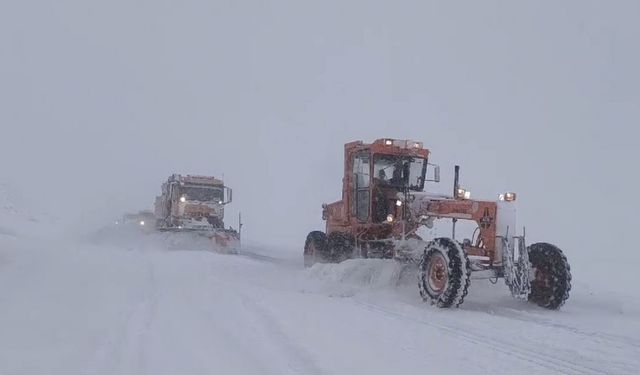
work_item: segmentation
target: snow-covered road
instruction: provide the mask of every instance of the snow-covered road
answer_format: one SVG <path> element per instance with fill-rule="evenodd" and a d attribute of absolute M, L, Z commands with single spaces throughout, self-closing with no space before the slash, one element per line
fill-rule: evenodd
<path fill-rule="evenodd" d="M 236 256 L 194 251 L 167 251 L 147 246 L 131 247 L 18 240 L 5 235 L 0 250 L 0 374 L 346 374 L 365 373 L 378 374 L 421 372 L 515 374 L 636 374 L 640 368 L 640 303 L 593 290 L 578 281 L 569 304 L 557 313 L 512 300 L 503 286 L 476 283 L 461 310 L 440 310 L 422 304 L 411 276 L 398 279 L 398 267 L 392 261 L 354 260 L 338 265 L 319 265 L 304 271 L 297 254 L 282 252 L 273 255 L 255 249 Z"/>

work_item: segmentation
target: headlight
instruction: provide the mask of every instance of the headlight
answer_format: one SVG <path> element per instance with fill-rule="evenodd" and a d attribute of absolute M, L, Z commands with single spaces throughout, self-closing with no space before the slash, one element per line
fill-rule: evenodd
<path fill-rule="evenodd" d="M 145 224 L 145 221 L 140 221 L 139 225 L 140 224 L 142 226 L 146 225 Z"/>
<path fill-rule="evenodd" d="M 458 188 L 456 191 L 456 198 L 461 199 L 470 199 L 470 191 L 466 191 L 468 190 L 462 188 Z"/>
<path fill-rule="evenodd" d="M 181 196 L 180 198 L 180 202 L 184 203 L 186 202 L 186 198 L 185 196 Z"/>
<path fill-rule="evenodd" d="M 502 201 L 512 202 L 516 200 L 516 193 L 512 192 L 506 192 L 508 193 L 500 194 L 499 196 L 499 200 Z"/>
<path fill-rule="evenodd" d="M 393 140 L 389 139 L 387 139 L 384 141 L 385 145 L 390 146 L 394 145 L 393 144 Z"/>
<path fill-rule="evenodd" d="M 397 207 L 401 207 L 403 204 L 404 203 L 400 200 L 398 200 L 397 199 L 396 204 Z"/>
<path fill-rule="evenodd" d="M 394 217 L 393 214 L 389 214 L 387 217 L 387 222 L 391 223 L 394 221 Z"/>

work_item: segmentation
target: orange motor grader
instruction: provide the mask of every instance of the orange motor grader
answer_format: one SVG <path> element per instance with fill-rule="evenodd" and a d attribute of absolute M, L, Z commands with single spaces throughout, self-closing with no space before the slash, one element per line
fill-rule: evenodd
<path fill-rule="evenodd" d="M 313 231 L 307 237 L 304 250 L 304 261 L 306 268 L 318 263 L 340 262 L 352 258 L 384 258 L 395 259 L 418 267 L 419 290 L 424 301 L 443 308 L 458 307 L 464 301 L 471 279 L 504 279 L 514 297 L 532 302 L 549 309 L 559 309 L 568 298 L 571 285 L 570 268 L 566 258 L 560 249 L 548 243 L 538 243 L 526 246 L 524 233 L 516 235 L 515 193 L 503 193 L 496 201 L 470 199 L 470 193 L 459 186 L 459 167 L 456 166 L 452 196 L 424 192 L 425 182 L 440 182 L 439 166 L 429 163 L 430 152 L 421 142 L 391 139 L 379 139 L 370 144 L 358 141 L 345 144 L 345 156 L 342 201 L 323 205 L 323 218 L 326 222 L 326 231 Z M 422 227 L 432 227 L 436 219 L 450 219 L 454 224 L 451 238 L 422 239 L 416 232 Z M 472 238 L 460 241 L 456 238 L 455 227 L 458 220 L 474 221 L 477 226 Z"/>

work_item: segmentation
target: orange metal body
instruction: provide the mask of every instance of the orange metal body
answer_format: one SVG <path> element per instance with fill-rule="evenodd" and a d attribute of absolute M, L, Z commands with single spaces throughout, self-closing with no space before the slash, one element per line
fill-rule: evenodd
<path fill-rule="evenodd" d="M 380 139 L 370 144 L 366 144 L 361 141 L 352 142 L 345 145 L 345 155 L 342 200 L 329 204 L 323 205 L 323 217 L 326 221 L 326 233 L 343 232 L 352 234 L 357 241 L 370 241 L 392 239 L 400 239 L 404 236 L 414 236 L 416 231 L 423 225 L 422 216 L 437 219 L 445 218 L 476 221 L 479 234 L 474 243 L 465 245 L 465 249 L 469 255 L 486 256 L 493 265 L 496 249 L 496 222 L 497 206 L 496 202 L 458 199 L 453 198 L 425 200 L 418 207 L 407 204 L 400 206 L 395 205 L 399 191 L 397 189 L 382 185 L 374 179 L 374 166 L 373 159 L 375 155 L 387 155 L 423 158 L 427 162 L 430 154 L 429 150 L 421 147 L 401 147 L 385 144 L 386 139 Z M 369 152 L 370 179 L 369 188 L 369 214 L 367 220 L 358 220 L 352 209 L 355 197 L 355 184 L 353 172 L 355 155 Z M 374 197 L 384 197 L 382 201 L 388 206 L 383 208 L 397 219 L 392 222 L 374 220 Z"/>

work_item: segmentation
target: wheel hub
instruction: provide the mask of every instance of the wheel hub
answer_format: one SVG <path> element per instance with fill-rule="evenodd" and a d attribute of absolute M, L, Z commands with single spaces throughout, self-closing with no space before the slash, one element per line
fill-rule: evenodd
<path fill-rule="evenodd" d="M 442 255 L 438 254 L 433 256 L 428 266 L 427 275 L 428 286 L 431 291 L 435 294 L 441 294 L 445 289 L 447 284 L 448 274 L 448 269 L 446 263 L 446 261 Z"/>

